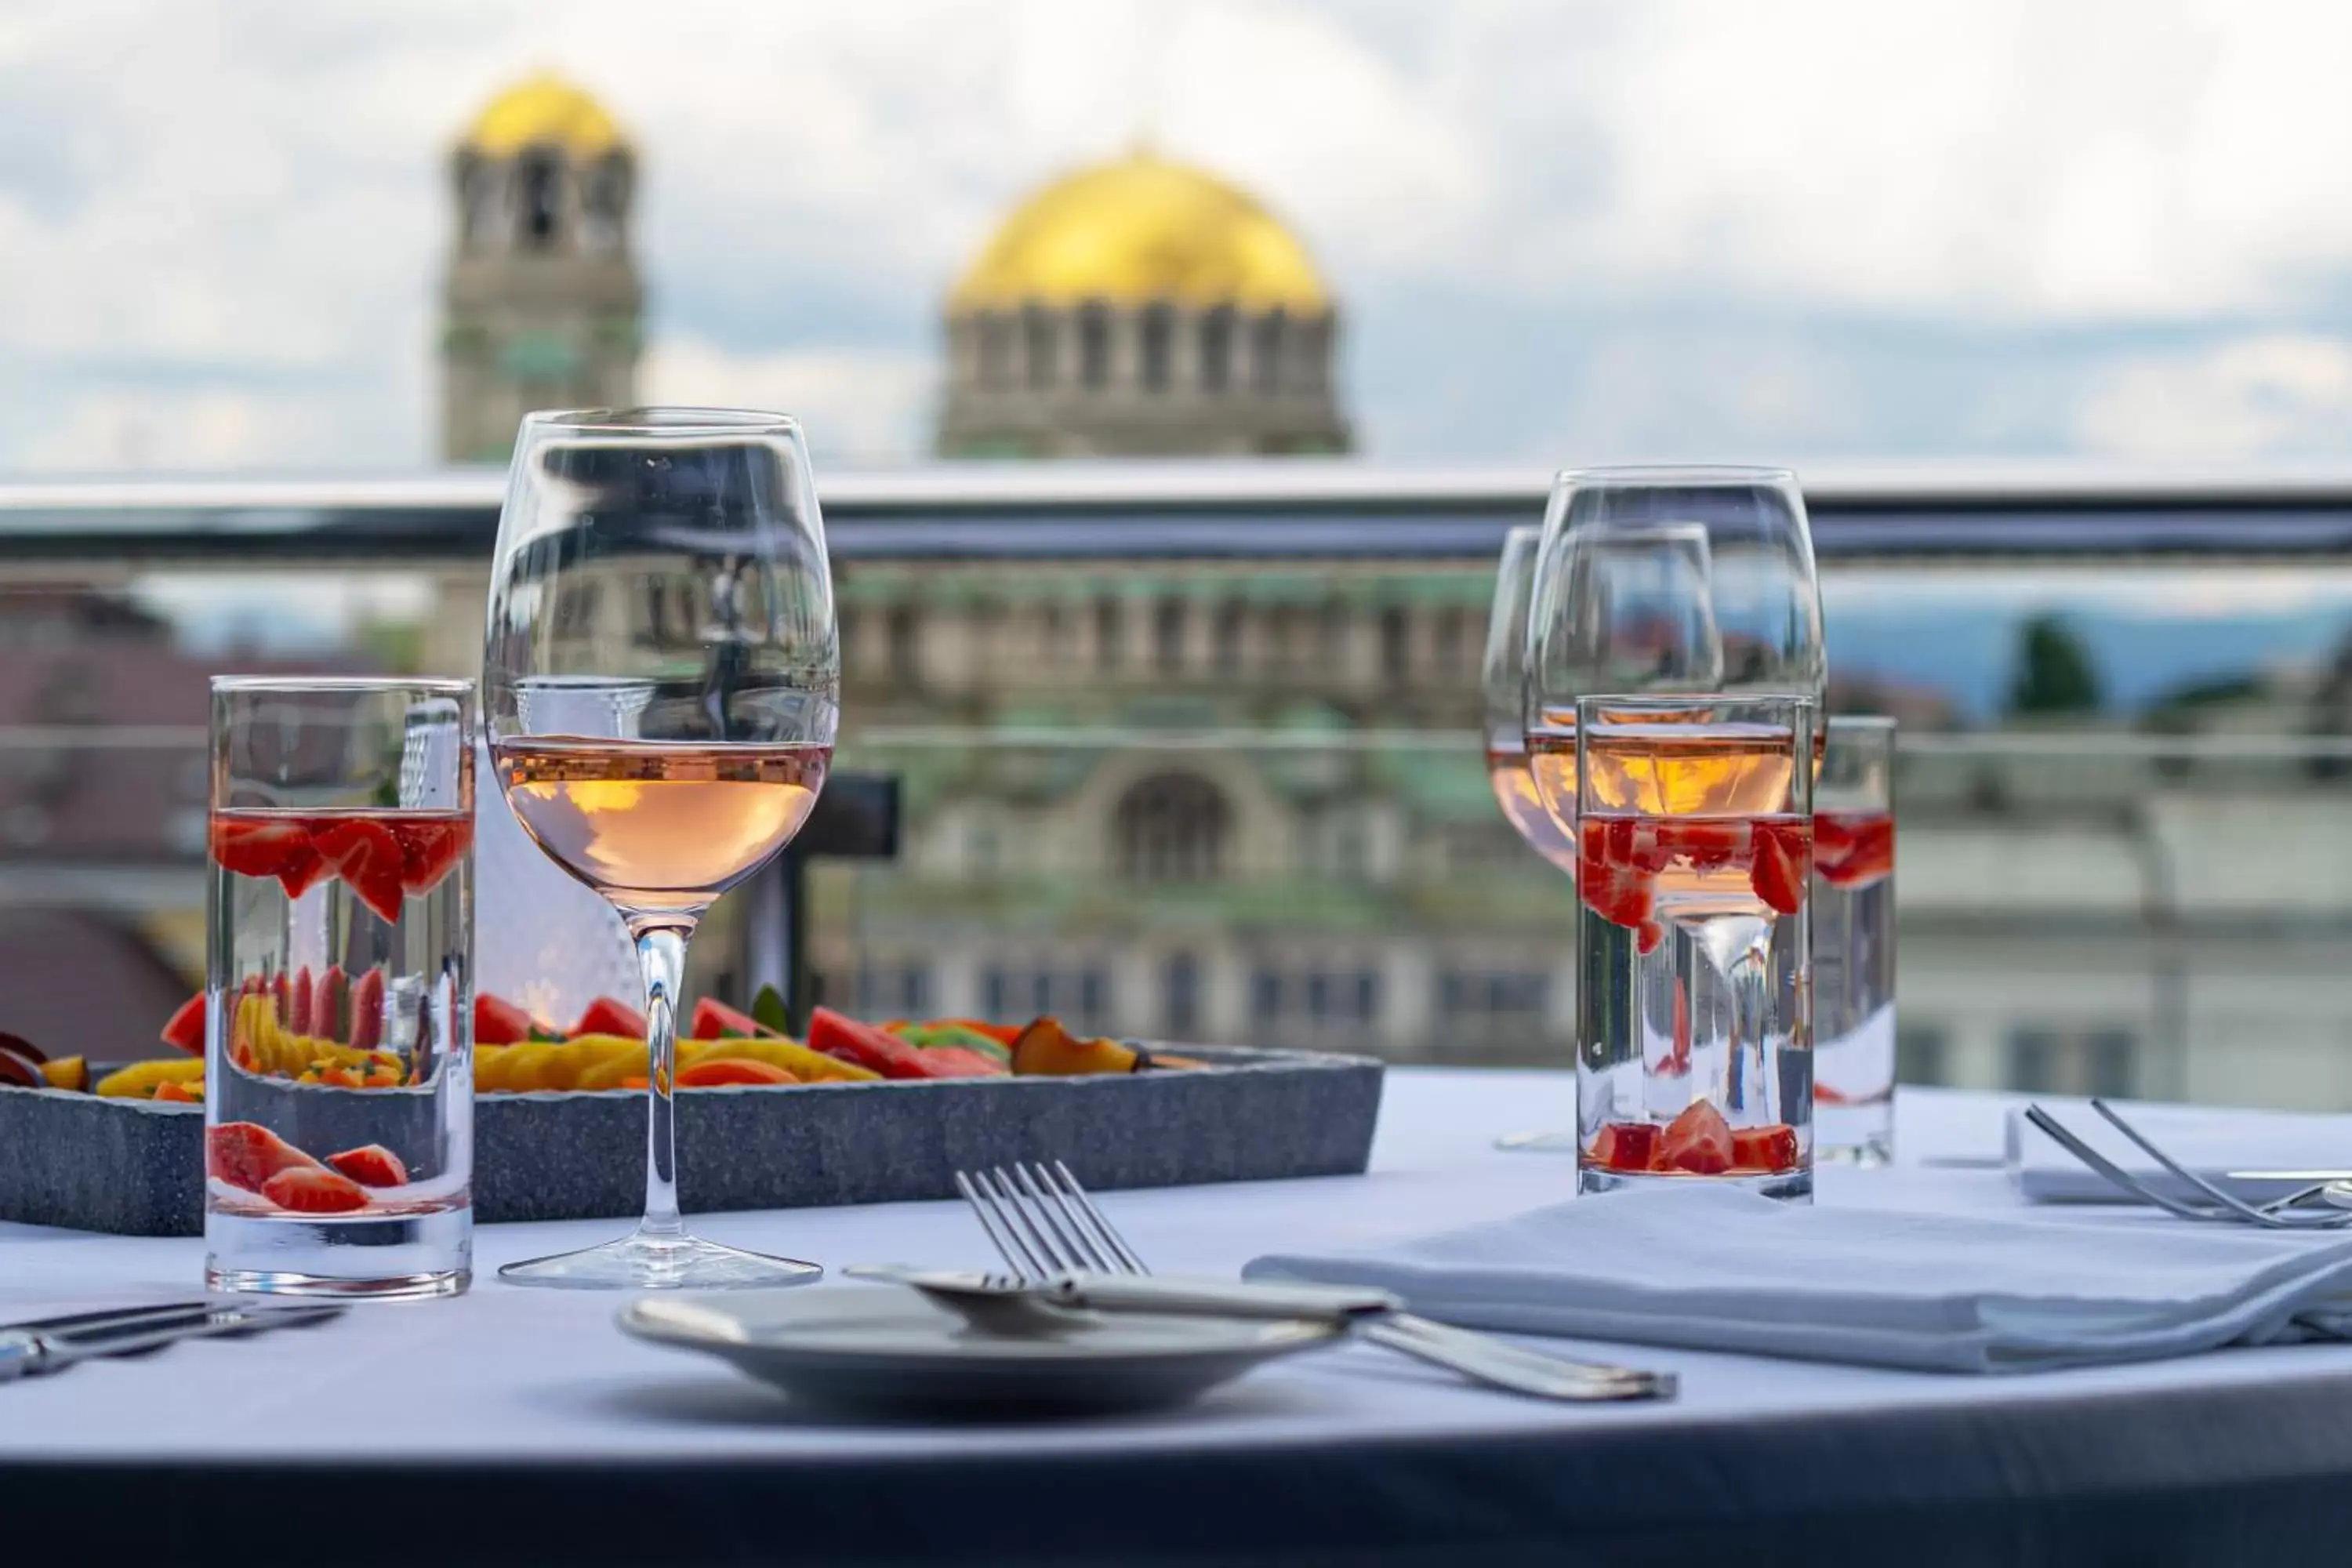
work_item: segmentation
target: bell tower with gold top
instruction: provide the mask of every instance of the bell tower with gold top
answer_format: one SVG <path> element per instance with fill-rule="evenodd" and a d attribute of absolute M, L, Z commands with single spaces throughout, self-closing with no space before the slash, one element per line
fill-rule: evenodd
<path fill-rule="evenodd" d="M 1008 217 L 954 289 L 947 306 L 948 376 L 937 444 L 942 455 L 1028 457 L 1277 455 L 1346 452 L 1352 442 L 1335 380 L 1339 312 L 1302 243 L 1251 196 L 1215 176 L 1139 148 L 1125 158 L 1067 174 L 1032 195 Z"/>
<path fill-rule="evenodd" d="M 541 407 L 625 407 L 634 403 L 644 292 L 629 241 L 636 169 L 635 152 L 611 116 L 586 92 L 554 77 L 540 76 L 504 91 L 481 112 L 455 151 L 450 167 L 457 208 L 454 244 L 445 282 L 442 339 L 442 457 L 449 462 L 504 462 L 522 414 Z"/>

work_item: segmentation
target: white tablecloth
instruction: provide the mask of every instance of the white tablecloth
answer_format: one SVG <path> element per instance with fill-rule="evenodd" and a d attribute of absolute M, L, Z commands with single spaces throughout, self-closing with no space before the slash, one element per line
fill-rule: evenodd
<path fill-rule="evenodd" d="M 1900 1538 L 1906 1562 L 2016 1560 L 2018 1551 L 2126 1550 L 2134 1562 L 2225 1561 L 2183 1552 L 2199 1542 L 2263 1543 L 2268 1563 L 2352 1558 L 2352 1345 L 2240 1351 L 2158 1364 L 1991 1380 L 1591 1344 L 1594 1354 L 1679 1369 L 1685 1393 L 1675 1405 L 1572 1408 L 1490 1394 L 1368 1346 L 1271 1366 L 1184 1413 L 1077 1425 L 884 1427 L 810 1421 L 714 1363 L 629 1342 L 612 1329 L 613 1298 L 499 1286 L 498 1264 L 611 1234 L 606 1222 L 484 1228 L 474 1293 L 455 1301 L 363 1309 L 322 1330 L 184 1347 L 145 1361 L 95 1363 L 0 1390 L 0 1518 L 39 1498 L 129 1547 L 251 1555 L 255 1538 L 226 1521 L 269 1520 L 289 1556 L 331 1531 L 336 1561 L 525 1560 L 534 1545 L 573 1561 L 735 1560 L 797 1541 L 818 1558 L 943 1556 L 995 1561 L 1223 1557 L 1246 1544 L 1271 1561 L 1318 1548 L 1349 1559 L 1429 1562 L 1473 1546 L 1489 1561 L 1553 1559 L 1563 1545 L 1634 1553 L 1736 1541 L 1743 1563 L 1839 1560 L 1826 1547 Z M 1163 1270 L 1232 1275 L 1249 1257 L 1282 1247 L 1376 1244 L 1557 1200 L 1573 1182 L 1566 1157 L 1494 1152 L 1494 1133 L 1570 1119 L 1564 1075 L 1399 1070 L 1391 1074 L 1371 1172 L 1365 1177 L 1111 1194 L 1105 1205 Z M 201 1242 L 121 1238 L 0 1225 L 0 1321 L 131 1292 L 188 1292 L 201 1274 Z M 709 1215 L 697 1226 L 716 1239 L 841 1264 L 872 1258 L 982 1266 L 992 1258 L 960 1204 Z M 2018 1202 L 1997 1168 L 1823 1172 L 1821 1203 L 1995 1209 Z M 1908 1156 L 1996 1162 L 2002 1131 L 1992 1097 L 1906 1094 L 1898 1124 Z M 336 1526 L 389 1485 L 435 1488 L 383 1535 Z M 285 1482 L 310 1466 L 381 1471 L 377 1485 Z M 109 1510 L 103 1499 L 128 1485 L 141 1507 Z M 2175 1223 L 2118 1210 L 2118 1225 Z"/>

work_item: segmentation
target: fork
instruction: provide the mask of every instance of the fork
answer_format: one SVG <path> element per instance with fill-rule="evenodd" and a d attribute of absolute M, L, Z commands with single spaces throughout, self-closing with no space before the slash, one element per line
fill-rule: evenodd
<path fill-rule="evenodd" d="M 1042 1283 L 1070 1273 L 1149 1276 L 1152 1271 L 1058 1159 L 1049 1166 L 1038 1163 L 955 1174 L 956 1184 L 1007 1267 L 1026 1283 Z M 1449 1369 L 1481 1384 L 1531 1396 L 1579 1402 L 1673 1398 L 1678 1384 L 1675 1373 L 1575 1361 L 1403 1312 L 1390 1312 L 1371 1320 L 1356 1331 L 1377 1343 Z"/>
<path fill-rule="evenodd" d="M 2057 1121 L 2042 1105 L 2030 1105 L 2025 1112 L 2026 1120 L 2112 1184 L 2178 1216 L 2193 1220 L 2247 1224 L 2273 1230 L 2327 1231 L 2352 1226 L 2352 1212 L 2310 1213 L 2300 1206 L 2326 1194 L 2333 1184 L 2319 1183 L 2258 1205 L 2246 1202 L 2176 1161 L 2101 1099 L 2089 1100 L 2092 1110 L 2164 1169 L 2211 1200 L 2210 1205 L 2188 1202 L 2154 1188 L 2111 1160 Z"/>

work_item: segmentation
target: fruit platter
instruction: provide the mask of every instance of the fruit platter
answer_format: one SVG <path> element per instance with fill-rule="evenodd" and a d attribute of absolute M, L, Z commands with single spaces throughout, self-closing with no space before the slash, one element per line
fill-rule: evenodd
<path fill-rule="evenodd" d="M 818 1006 L 800 1037 L 786 1031 L 782 1000 L 768 990 L 745 1012 L 705 997 L 682 1023 L 674 1081 L 681 1142 L 680 1195 L 689 1210 L 724 1210 L 953 1197 L 956 1169 L 1042 1157 L 1062 1158 L 1092 1186 L 1108 1187 L 1358 1173 L 1365 1167 L 1381 1086 L 1379 1062 L 1356 1056 L 1087 1038 L 1049 1016 L 1010 1025 L 966 1018 L 866 1022 Z M 162 1030 L 172 1054 L 125 1062 L 47 1054 L 33 1043 L 0 1033 L 0 1144 L 28 1156 L 0 1163 L 0 1219 L 136 1234 L 197 1234 L 208 1160 L 204 1134 L 205 998 L 198 994 Z M 474 998 L 475 1211 L 483 1221 L 630 1216 L 641 1204 L 646 1059 L 645 1018 L 626 1003 L 603 997 L 562 1028 L 497 995 Z M 352 1137 L 309 1163 L 369 1186 L 390 1181 L 404 1162 L 398 1103 L 413 1101 L 418 1140 L 426 1134 L 436 1085 L 412 1083 L 399 1054 L 381 1047 L 381 973 L 282 974 L 232 997 L 226 1068 L 249 1087 L 309 1097 L 305 1110 L 332 1127 L 337 1104 L 350 1106 Z M 311 1178 L 288 1170 L 280 1185 Z"/>

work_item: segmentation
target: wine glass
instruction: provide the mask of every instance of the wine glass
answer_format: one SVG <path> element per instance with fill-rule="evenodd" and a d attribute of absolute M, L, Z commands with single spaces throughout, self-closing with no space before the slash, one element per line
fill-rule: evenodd
<path fill-rule="evenodd" d="M 1796 476 L 1785 468 L 1690 467 L 1566 469 L 1556 478 L 1545 527 L 1545 551 L 1587 527 L 1670 523 L 1700 525 L 1706 531 L 1709 553 L 1711 605 L 1723 647 L 1724 668 L 1715 689 L 1727 695 L 1790 694 L 1822 699 L 1828 672 L 1818 580 L 1805 506 Z"/>
<path fill-rule="evenodd" d="M 519 1284 L 589 1288 L 698 1288 L 796 1284 L 816 1278 L 818 1266 L 724 1247 L 688 1234 L 677 1211 L 672 1104 L 677 1004 L 687 942 L 709 904 L 783 847 L 809 816 L 829 764 L 838 721 L 839 655 L 825 543 L 806 451 L 795 420 L 766 413 L 691 407 L 533 414 L 522 420 L 502 511 L 488 605 L 484 687 L 485 721 L 499 781 L 517 819 L 550 858 L 613 903 L 634 940 L 645 985 L 649 1058 L 646 1207 L 635 1234 L 594 1247 L 506 1266 L 500 1276 Z"/>
<path fill-rule="evenodd" d="M 1573 848 L 1577 796 L 1575 733 L 1578 702 L 1593 694 L 1709 694 L 1725 678 L 1725 646 L 1715 605 L 1712 554 L 1708 531 L 1696 522 L 1599 521 L 1557 534 L 1549 522 L 1532 585 L 1524 657 L 1523 730 L 1528 769 L 1537 796 Z"/>
<path fill-rule="evenodd" d="M 1711 561 L 1706 530 L 1697 523 L 1602 522 L 1557 535 L 1548 525 L 1512 531 L 1501 563 L 1485 668 L 1486 744 L 1491 784 L 1507 815 L 1538 854 L 1576 876 L 1576 717 L 1579 700 L 1589 693 L 1705 692 L 1722 679 L 1723 648 L 1712 609 Z M 1574 1131 L 1507 1133 L 1496 1141 L 1500 1149 L 1576 1153 L 1580 1144 Z"/>

